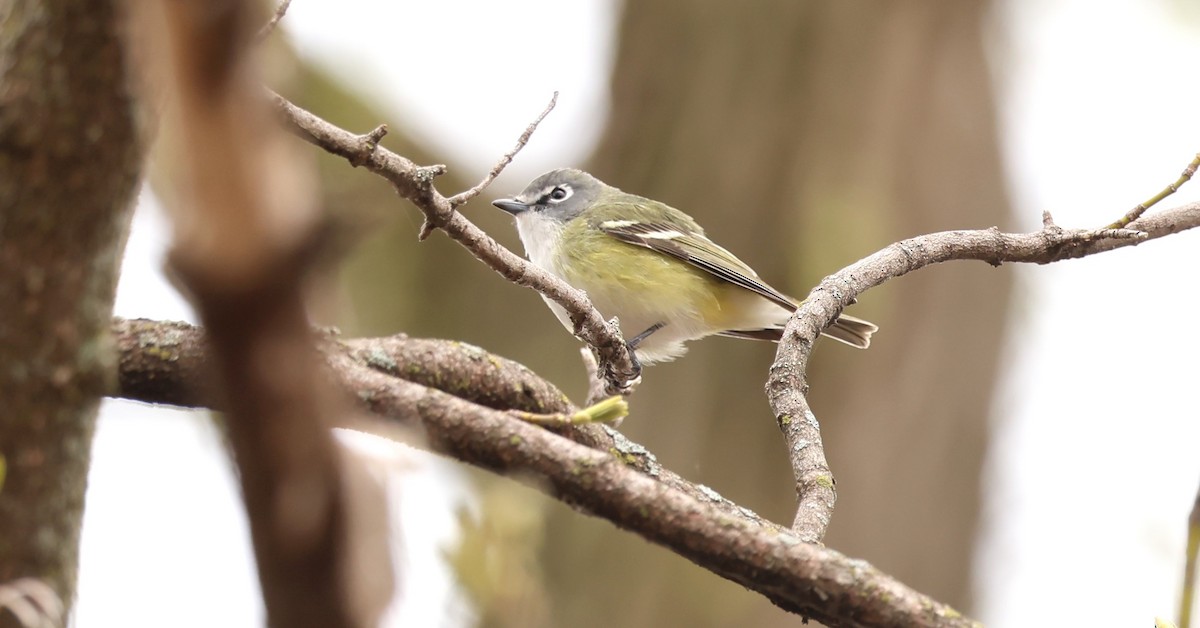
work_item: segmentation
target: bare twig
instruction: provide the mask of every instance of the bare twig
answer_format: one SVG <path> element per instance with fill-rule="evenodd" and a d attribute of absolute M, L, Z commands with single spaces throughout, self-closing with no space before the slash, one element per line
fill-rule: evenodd
<path fill-rule="evenodd" d="M 521 151 L 537 128 L 556 105 L 559 92 L 555 91 L 547 105 L 534 121 L 529 124 L 525 130 L 519 137 L 515 146 L 497 162 L 481 182 L 470 189 L 450 197 L 449 201 L 452 207 L 456 208 L 464 204 L 480 194 L 511 162 L 514 157 Z"/>
<path fill-rule="evenodd" d="M 1200 153 L 1197 153 L 1193 159 L 1185 168 L 1179 178 L 1150 199 L 1136 206 L 1119 219 L 1107 226 L 1110 229 L 1122 229 L 1138 218 L 1151 207 L 1177 191 L 1184 184 L 1190 180 L 1200 166 Z"/>
<path fill-rule="evenodd" d="M 269 21 L 262 26 L 256 34 L 256 40 L 262 40 L 269 36 L 275 29 L 286 13 L 292 1 L 293 0 L 282 0 L 274 11 Z"/>
<path fill-rule="evenodd" d="M 1131 222 L 1128 229 L 1068 230 L 1055 226 L 1049 214 L 1044 215 L 1044 229 L 1030 234 L 1005 234 L 996 229 L 968 231 L 950 231 L 921 236 L 898 242 L 824 279 L 809 295 L 788 322 L 767 385 L 770 403 L 785 438 L 794 473 L 799 502 L 793 528 L 802 539 L 815 542 L 823 538 L 836 497 L 833 478 L 822 451 L 818 421 L 808 405 L 805 372 L 812 347 L 823 328 L 866 290 L 928 265 L 951 260 L 976 259 L 997 266 L 1006 262 L 1046 263 L 1088 255 L 1141 242 L 1200 225 L 1200 203 L 1192 203 Z"/>
<path fill-rule="evenodd" d="M 338 127 L 293 104 L 277 94 L 271 96 L 288 129 L 306 141 L 364 167 L 389 181 L 401 196 L 411 201 L 426 217 L 422 232 L 434 228 L 443 230 L 481 261 L 510 281 L 536 290 L 560 305 L 571 315 L 573 334 L 597 350 L 609 394 L 625 393 L 637 376 L 629 350 L 616 327 L 610 324 L 592 307 L 585 294 L 516 255 L 498 243 L 452 207 L 450 201 L 436 190 L 432 181 L 446 169 L 440 165 L 421 167 L 381 146 L 364 153 L 361 137 Z"/>

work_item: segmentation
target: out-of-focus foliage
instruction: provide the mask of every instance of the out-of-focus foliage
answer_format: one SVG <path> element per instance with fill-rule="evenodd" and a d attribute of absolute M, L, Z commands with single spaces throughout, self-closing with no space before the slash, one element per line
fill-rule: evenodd
<path fill-rule="evenodd" d="M 547 499 L 536 491 L 510 485 L 482 492 L 478 516 L 464 509 L 459 514 L 463 541 L 447 555 L 460 579 L 460 583 L 475 604 L 480 625 L 517 628 L 548 625 L 550 617 L 548 603 L 543 586 L 543 572 L 540 555 L 545 534 Z M 588 578 L 585 571 L 579 577 Z"/>

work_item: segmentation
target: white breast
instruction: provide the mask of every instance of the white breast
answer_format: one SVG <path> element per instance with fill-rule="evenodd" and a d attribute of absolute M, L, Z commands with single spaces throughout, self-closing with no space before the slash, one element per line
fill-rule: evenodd
<path fill-rule="evenodd" d="M 559 241 L 561 237 L 563 226 L 561 222 L 539 215 L 532 211 L 528 211 L 517 215 L 516 222 L 519 235 L 527 255 L 531 262 L 557 276 L 561 277 L 558 267 L 557 253 Z"/>
<path fill-rule="evenodd" d="M 540 216 L 531 211 L 517 215 L 516 220 L 518 233 L 529 260 L 535 265 L 547 271 L 558 278 L 563 279 L 558 256 L 558 244 L 562 234 L 563 226 L 560 222 Z M 540 295 L 562 325 L 570 331 L 573 327 L 568 314 L 562 307 L 545 296 Z"/>

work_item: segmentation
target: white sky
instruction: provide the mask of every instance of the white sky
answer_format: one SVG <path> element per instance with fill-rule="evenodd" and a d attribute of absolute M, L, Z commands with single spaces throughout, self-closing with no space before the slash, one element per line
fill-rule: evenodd
<path fill-rule="evenodd" d="M 1038 625 L 1137 626 L 1175 612 L 1186 516 L 1200 479 L 1200 412 L 1193 398 L 1200 341 L 1194 322 L 1200 302 L 1197 278 L 1199 234 L 1192 233 L 1080 261 L 1023 270 L 1008 371 L 997 405 L 996 438 L 989 458 L 976 616 L 994 627 Z M 550 166 L 575 163 L 586 156 L 603 125 L 613 18 L 610 0 L 576 2 L 452 0 L 420 3 L 296 0 L 283 26 L 303 53 L 336 70 L 345 84 L 367 91 L 389 111 L 451 159 L 481 175 L 558 89 L 560 105 L 504 178 L 511 189 Z M 1200 55 L 1200 17 L 1185 25 L 1156 0 L 1018 0 L 1001 13 L 1008 41 L 995 52 L 1015 59 L 999 76 L 1013 197 L 1024 228 L 1037 228 L 1043 208 L 1053 211 L 1060 226 L 1095 226 L 1110 221 L 1175 178 L 1200 145 L 1200 87 L 1195 68 Z M 195 415 L 127 402 L 106 401 L 96 441 L 85 522 L 77 626 L 260 626 L 263 615 L 236 486 L 211 428 Z M 116 309 L 122 315 L 186 320 L 191 313 L 158 274 L 166 234 L 158 215 L 140 211 L 127 255 Z M 392 625 L 469 626 L 468 616 L 444 582 L 425 577 Z M 435 570 L 438 547 L 453 536 L 423 537 L 407 517 L 403 558 L 423 574 Z M 441 469 L 433 458 L 395 452 L 355 437 L 352 446 L 370 452 L 383 465 Z M 403 474 L 403 495 L 431 499 L 447 492 L 432 478 L 445 471 Z M 1165 204 L 1200 198 L 1198 181 Z M 431 526 L 446 531 L 452 518 Z"/>
<path fill-rule="evenodd" d="M 1200 481 L 1200 415 L 1194 396 L 1200 340 L 1194 321 L 1200 308 L 1198 233 L 1187 233 L 1136 248 L 1046 267 L 1025 268 L 1006 384 L 997 403 L 996 416 L 1013 419 L 997 425 L 992 447 L 977 587 L 981 604 L 977 615 L 991 626 L 1052 625 L 1099 626 L 1151 625 L 1152 617 L 1176 615 L 1187 515 Z M 1200 148 L 1199 85 L 1195 78 L 1200 49 L 1200 17 L 1193 11 L 1190 25 L 1168 13 L 1166 3 L 1150 1 L 1022 0 L 1008 14 L 1014 63 L 1005 83 L 1003 107 L 1015 203 L 1028 228 L 1035 228 L 1042 210 L 1051 210 L 1060 226 L 1103 225 L 1170 183 Z M 1200 198 L 1199 180 L 1163 203 L 1168 206 Z"/>

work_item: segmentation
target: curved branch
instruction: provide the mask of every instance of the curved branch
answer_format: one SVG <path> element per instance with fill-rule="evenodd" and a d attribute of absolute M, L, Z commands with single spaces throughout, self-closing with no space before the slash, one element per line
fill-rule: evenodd
<path fill-rule="evenodd" d="M 808 542 L 820 542 L 828 525 L 836 495 L 832 476 L 821 447 L 819 425 L 806 400 L 807 388 L 805 373 L 813 344 L 822 330 L 865 291 L 887 281 L 935 263 L 968 259 L 980 260 L 996 266 L 1012 262 L 1045 264 L 1138 244 L 1145 241 L 1200 226 L 1200 203 L 1193 203 L 1143 217 L 1129 224 L 1127 229 L 1069 230 L 1055 226 L 1047 213 L 1042 231 L 1025 234 L 1007 234 L 995 229 L 938 232 L 897 242 L 825 278 L 809 295 L 789 320 L 770 372 L 767 389 L 770 404 L 784 434 L 796 482 L 798 506 L 792 529 Z"/>

